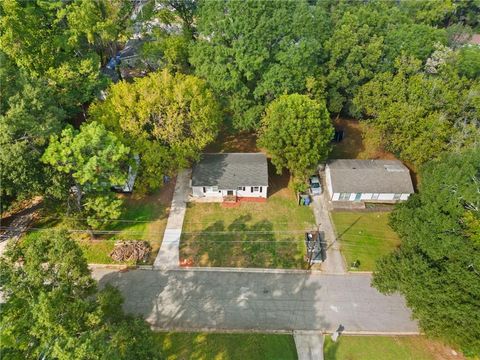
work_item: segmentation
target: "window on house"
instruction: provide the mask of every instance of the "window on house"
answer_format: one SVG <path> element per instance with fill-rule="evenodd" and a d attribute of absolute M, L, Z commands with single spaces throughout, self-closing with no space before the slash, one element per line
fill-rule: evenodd
<path fill-rule="evenodd" d="M 372 200 L 377 200 L 379 197 L 379 193 L 374 193 L 372 196 Z"/>
<path fill-rule="evenodd" d="M 237 190 L 244 191 L 245 191 L 245 187 L 239 186 L 237 189 Z"/>
<path fill-rule="evenodd" d="M 206 193 L 206 187 L 203 187 L 203 193 Z"/>
<path fill-rule="evenodd" d="M 218 186 L 212 186 L 211 190 L 212 188 L 212 191 L 218 191 Z"/>
<path fill-rule="evenodd" d="M 259 187 L 259 192 L 262 193 L 262 187 Z"/>
<path fill-rule="evenodd" d="M 394 194 L 394 195 L 393 199 L 396 200 L 400 200 L 401 196 L 401 194 Z"/>
<path fill-rule="evenodd" d="M 253 186 L 255 187 L 251 187 L 251 192 L 258 192 L 259 191 L 259 187 L 257 186 Z"/>
<path fill-rule="evenodd" d="M 349 193 L 340 193 L 339 201 L 340 200 L 349 200 L 351 194 Z"/>

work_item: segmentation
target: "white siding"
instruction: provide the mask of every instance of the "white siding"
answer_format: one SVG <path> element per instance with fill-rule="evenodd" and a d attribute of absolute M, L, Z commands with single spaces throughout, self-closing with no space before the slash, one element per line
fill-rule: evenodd
<path fill-rule="evenodd" d="M 334 201 L 338 201 L 340 196 L 340 193 L 334 193 L 332 197 L 333 202 Z"/>
<path fill-rule="evenodd" d="M 354 201 L 356 196 L 356 193 L 351 193 L 350 196 L 349 201 Z"/>
<path fill-rule="evenodd" d="M 386 193 L 384 194 L 379 194 L 378 200 L 394 200 L 394 195 L 396 194 L 390 193 Z"/>
<path fill-rule="evenodd" d="M 362 193 L 361 198 L 361 200 L 371 200 L 372 196 L 372 193 Z"/>
<path fill-rule="evenodd" d="M 407 200 L 409 198 L 410 194 L 404 193 L 406 194 L 402 194 L 400 199 L 403 200 Z"/>
<path fill-rule="evenodd" d="M 262 192 L 258 191 L 252 191 L 252 186 L 246 186 L 245 189 L 245 197 L 261 197 L 266 198 L 267 196 L 268 187 L 266 186 L 259 187 L 262 189 Z M 242 195 L 237 195 L 240 196 Z"/>
<path fill-rule="evenodd" d="M 240 197 L 261 197 L 266 198 L 267 196 L 268 186 L 262 186 L 260 191 L 251 192 L 251 186 L 245 186 L 245 191 L 241 190 L 233 189 L 221 189 L 213 191 L 208 187 L 205 187 L 206 191 L 205 193 L 202 186 L 193 186 L 192 189 L 192 195 L 195 197 L 218 197 L 227 196 L 227 192 L 230 190 L 233 190 L 233 195 Z"/>
<path fill-rule="evenodd" d="M 195 186 L 193 187 L 192 188 L 192 195 L 195 197 L 203 197 L 204 195 L 202 187 Z"/>

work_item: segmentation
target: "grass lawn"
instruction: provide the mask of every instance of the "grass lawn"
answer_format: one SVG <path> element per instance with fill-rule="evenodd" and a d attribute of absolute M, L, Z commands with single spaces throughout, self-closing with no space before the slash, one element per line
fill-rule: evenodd
<path fill-rule="evenodd" d="M 221 334 L 199 333 L 177 333 L 171 332 L 167 333 L 159 332 L 155 334 L 158 344 L 158 350 L 166 360 L 232 360 L 236 359 L 241 360 L 284 360 L 297 359 L 297 355 L 293 337 L 289 335 L 255 334 Z"/>
<path fill-rule="evenodd" d="M 346 259 L 348 266 L 358 259 L 360 263 L 358 270 L 365 271 L 373 271 L 375 267 L 375 263 L 377 259 L 391 251 L 399 245 L 400 241 L 396 233 L 392 230 L 388 224 L 388 220 L 389 212 L 332 212 L 332 216 L 341 246 L 341 250 Z"/>
<path fill-rule="evenodd" d="M 303 230 L 314 228 L 315 222 L 312 210 L 308 207 L 298 206 L 292 191 L 286 187 L 288 175 L 281 176 L 270 176 L 272 185 L 269 189 L 269 197 L 265 203 L 241 203 L 232 208 L 225 208 L 219 203 L 189 203 L 184 222 L 180 248 L 180 258 L 198 266 L 229 267 L 295 268 L 305 268 L 304 255 L 305 251 Z M 292 230 L 299 230 L 295 234 Z"/>
<path fill-rule="evenodd" d="M 144 240 L 150 243 L 152 250 L 147 263 L 153 263 L 153 262 L 161 244 L 168 216 L 168 212 L 174 187 L 173 183 L 167 185 L 159 191 L 149 196 L 128 196 L 125 200 L 125 209 L 119 220 L 113 221 L 97 230 L 116 231 L 112 234 L 103 234 L 92 238 L 87 232 L 73 235 L 77 240 L 86 258 L 88 263 L 111 264 L 119 264 L 110 258 L 109 253 L 113 250 L 116 240 Z M 74 228 L 78 229 L 80 225 L 70 224 L 66 220 L 54 219 L 49 219 L 48 215 L 40 221 L 34 227 L 45 228 Z M 39 232 L 29 232 L 26 237 L 31 238 L 39 235 Z M 128 263 L 130 266 L 134 263 Z"/>
<path fill-rule="evenodd" d="M 459 354 L 455 357 L 449 348 L 436 341 L 430 340 L 422 336 L 394 336 L 390 337 L 384 336 L 341 336 L 336 343 L 332 342 L 330 336 L 325 336 L 324 351 L 325 360 L 396 360 L 400 359 L 405 360 L 436 360 L 465 359 Z"/>

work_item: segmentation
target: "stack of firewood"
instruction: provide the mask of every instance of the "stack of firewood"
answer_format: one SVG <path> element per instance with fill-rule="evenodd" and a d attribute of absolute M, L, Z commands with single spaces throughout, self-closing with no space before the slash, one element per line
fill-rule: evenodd
<path fill-rule="evenodd" d="M 110 254 L 110 256 L 113 260 L 121 262 L 124 261 L 143 261 L 147 260 L 149 254 L 151 249 L 149 243 L 145 241 L 116 241 L 114 248 Z"/>

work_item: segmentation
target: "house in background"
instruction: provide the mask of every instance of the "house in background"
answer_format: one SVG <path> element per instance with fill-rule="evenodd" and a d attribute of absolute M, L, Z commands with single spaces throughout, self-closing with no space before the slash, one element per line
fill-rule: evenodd
<path fill-rule="evenodd" d="M 414 191 L 409 169 L 399 161 L 395 160 L 361 160 L 339 159 L 330 161 L 326 166 L 325 171 L 325 178 L 329 199 L 333 201 L 352 201 L 375 202 L 395 202 L 406 200 Z"/>
<path fill-rule="evenodd" d="M 220 153 L 216 154 L 203 154 L 199 162 L 193 167 L 191 183 L 192 189 L 192 197 L 199 199 L 203 198 L 210 201 L 237 200 L 248 198 L 266 199 L 268 187 L 268 170 L 267 159 L 265 155 L 261 153 Z"/>

